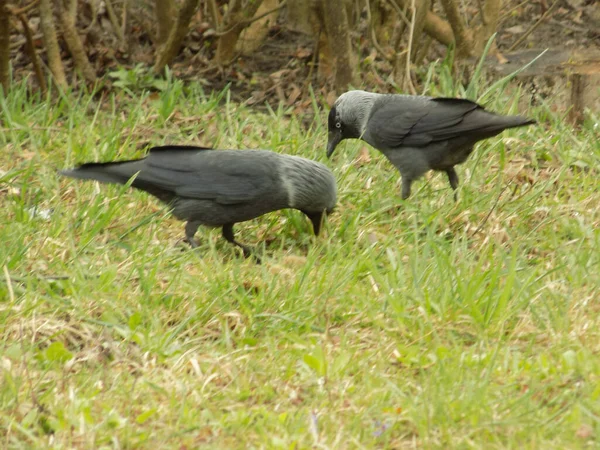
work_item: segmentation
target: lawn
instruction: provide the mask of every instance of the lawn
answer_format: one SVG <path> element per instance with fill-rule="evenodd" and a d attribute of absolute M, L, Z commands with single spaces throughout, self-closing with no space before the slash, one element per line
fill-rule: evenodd
<path fill-rule="evenodd" d="M 0 201 L 0 448 L 212 448 L 216 449 L 273 448 L 597 448 L 600 437 L 600 207 L 598 115 L 575 132 L 559 113 L 550 113 L 552 100 L 519 113 L 536 118 L 540 125 L 506 132 L 482 143 L 458 172 L 462 182 L 456 204 L 444 174 L 431 174 L 413 185 L 413 194 L 406 202 L 400 199 L 399 173 L 378 152 L 357 141 L 344 141 L 330 161 L 325 158 L 327 108 L 321 98 L 314 98 L 314 120 L 293 113 L 291 106 L 262 111 L 230 102 L 228 92 L 213 93 L 172 80 L 160 93 L 118 91 L 102 96 L 75 92 L 54 100 L 28 95 L 23 85 L 16 85 L 8 98 L 0 99 Z M 278 212 L 236 226 L 238 240 L 253 246 L 264 261 L 260 266 L 220 238 L 220 230 L 199 229 L 200 248 L 192 251 L 182 243 L 183 227 L 156 199 L 136 190 L 62 178 L 56 170 L 86 162 L 141 157 L 144 144 L 199 144 L 225 148 L 265 148 L 324 161 L 334 172 L 338 182 L 338 206 L 319 238 L 312 237 L 310 222 L 297 210 Z M 489 110 L 515 114 L 519 91 L 511 95 L 500 90 L 481 99 Z M 461 86 L 449 88 L 433 76 L 428 93 L 464 95 Z"/>

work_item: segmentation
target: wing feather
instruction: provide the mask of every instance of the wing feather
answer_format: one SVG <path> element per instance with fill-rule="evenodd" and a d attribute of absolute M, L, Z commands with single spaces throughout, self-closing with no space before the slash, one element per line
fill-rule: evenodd
<path fill-rule="evenodd" d="M 163 190 L 171 192 L 180 197 L 213 200 L 222 204 L 233 204 L 250 202 L 268 194 L 277 182 L 277 172 L 272 158 L 260 157 L 263 152 L 226 150 L 208 151 L 204 149 L 196 151 L 188 149 L 180 150 L 175 147 L 173 151 L 163 148 L 157 153 L 150 152 L 136 180 L 153 185 Z"/>
<path fill-rule="evenodd" d="M 370 136 L 378 144 L 385 148 L 392 148 L 402 146 L 422 147 L 434 142 L 450 139 L 461 136 L 465 133 L 474 132 L 489 124 L 489 120 L 480 120 L 489 114 L 479 116 L 479 120 L 464 120 L 466 116 L 477 110 L 485 111 L 482 107 L 468 100 L 456 99 L 438 98 L 432 99 L 407 102 L 404 98 L 400 101 L 389 101 L 378 108 L 370 118 L 369 125 L 374 128 Z M 490 117 L 496 117 L 490 113 Z"/>

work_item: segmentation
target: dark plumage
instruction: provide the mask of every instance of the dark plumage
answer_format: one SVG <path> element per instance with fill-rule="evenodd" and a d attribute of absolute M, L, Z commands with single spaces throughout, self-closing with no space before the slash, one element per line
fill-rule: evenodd
<path fill-rule="evenodd" d="M 185 232 L 186 239 L 192 247 L 197 247 L 194 236 L 199 226 L 222 227 L 223 237 L 229 242 L 242 248 L 246 257 L 250 254 L 250 249 L 234 239 L 233 228 L 234 223 L 250 220 L 272 211 L 288 208 L 298 209 L 308 216 L 312 223 L 315 235 L 319 233 L 323 215 L 332 211 L 336 202 L 336 186 L 334 177 L 327 167 L 317 162 L 299 157 L 279 154 L 264 150 L 215 150 L 198 147 L 178 146 L 152 147 L 147 157 L 137 160 L 103 163 L 88 163 L 60 173 L 69 177 L 95 180 L 106 183 L 125 184 L 134 176 L 131 186 L 149 193 L 170 206 L 177 219 L 186 221 Z"/>
<path fill-rule="evenodd" d="M 471 153 L 476 142 L 496 135 L 506 129 L 532 124 L 536 121 L 519 116 L 503 116 L 489 112 L 479 105 L 469 100 L 399 95 L 384 95 L 357 90 L 345 93 L 338 98 L 330 112 L 328 120 L 328 138 L 327 155 L 331 156 L 336 147 L 343 139 L 352 138 L 362 139 L 383 153 L 400 172 L 402 177 L 402 199 L 410 197 L 411 183 L 429 170 L 446 171 L 451 187 L 456 191 L 459 181 L 454 166 L 464 162 Z"/>

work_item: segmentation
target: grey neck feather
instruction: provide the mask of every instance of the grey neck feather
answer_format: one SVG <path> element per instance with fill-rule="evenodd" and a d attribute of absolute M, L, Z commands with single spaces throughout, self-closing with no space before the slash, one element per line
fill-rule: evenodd
<path fill-rule="evenodd" d="M 342 121 L 348 124 L 352 124 L 360 131 L 361 135 L 365 132 L 368 120 L 375 102 L 383 94 L 372 93 L 360 90 L 356 90 L 347 92 L 341 95 L 336 102 L 335 106 Z"/>
<path fill-rule="evenodd" d="M 287 156 L 281 160 L 281 181 L 287 192 L 289 207 L 303 210 L 314 211 L 319 211 L 334 208 L 336 201 L 336 188 L 335 179 L 329 169 L 320 163 L 300 157 L 291 156 Z"/>

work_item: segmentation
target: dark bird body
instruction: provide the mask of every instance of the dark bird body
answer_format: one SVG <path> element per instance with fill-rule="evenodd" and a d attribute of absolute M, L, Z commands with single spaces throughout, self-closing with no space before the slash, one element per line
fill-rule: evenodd
<path fill-rule="evenodd" d="M 233 225 L 279 209 L 292 208 L 300 210 L 310 218 L 316 236 L 319 232 L 323 215 L 332 211 L 336 202 L 336 189 L 335 180 L 329 169 L 317 162 L 299 157 L 279 154 L 264 150 L 215 150 L 198 147 L 177 146 L 153 147 L 147 157 L 135 160 L 104 163 L 88 163 L 60 173 L 69 177 L 94 180 L 106 183 L 126 184 L 134 176 L 131 186 L 149 193 L 170 206 L 175 217 L 187 222 L 185 229 L 186 239 L 192 247 L 197 247 L 194 236 L 200 225 L 223 228 L 223 237 L 228 241 L 242 248 L 247 257 L 250 249 L 234 240 Z"/>
<path fill-rule="evenodd" d="M 349 91 L 338 98 L 330 112 L 328 120 L 329 133 L 327 155 L 331 156 L 336 147 L 343 139 L 352 138 L 362 139 L 383 153 L 402 175 L 402 199 L 409 198 L 412 182 L 430 170 L 446 172 L 451 186 L 456 191 L 459 182 L 454 166 L 464 162 L 471 153 L 476 142 L 496 135 L 506 129 L 532 124 L 536 121 L 519 116 L 503 116 L 487 111 L 481 106 L 469 100 L 446 98 L 434 98 L 423 96 L 385 95 L 359 91 Z"/>

